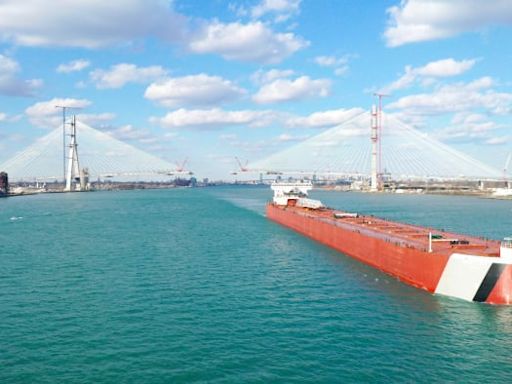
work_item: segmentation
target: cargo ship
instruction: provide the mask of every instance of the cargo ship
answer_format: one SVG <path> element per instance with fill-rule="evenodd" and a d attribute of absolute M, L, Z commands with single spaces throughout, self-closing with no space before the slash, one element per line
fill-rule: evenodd
<path fill-rule="evenodd" d="M 268 218 L 295 231 L 392 276 L 405 283 L 432 293 L 454 297 L 470 301 L 501 305 L 512 305 L 512 238 L 506 238 L 501 242 L 392 221 L 372 216 L 338 210 L 326 207 L 319 201 L 308 197 L 308 192 L 313 188 L 310 182 L 291 182 L 289 183 L 274 183 L 271 187 L 274 192 L 273 200 L 266 205 L 266 214 Z"/>

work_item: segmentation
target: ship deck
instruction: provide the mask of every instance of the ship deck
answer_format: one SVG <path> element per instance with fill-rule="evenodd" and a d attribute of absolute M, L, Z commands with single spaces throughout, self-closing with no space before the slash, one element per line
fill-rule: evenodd
<path fill-rule="evenodd" d="M 448 232 L 442 230 L 397 222 L 366 215 L 357 215 L 357 217 L 348 217 L 336 218 L 333 214 L 347 214 L 347 212 L 331 209 L 312 210 L 299 207 L 287 207 L 282 209 L 291 210 L 300 215 L 305 216 L 369 236 L 393 243 L 399 246 L 417 249 L 428 253 L 429 243 L 429 233 L 432 233 L 432 252 L 447 255 L 454 253 L 468 254 L 491 257 L 499 257 L 500 242 L 493 240 Z"/>

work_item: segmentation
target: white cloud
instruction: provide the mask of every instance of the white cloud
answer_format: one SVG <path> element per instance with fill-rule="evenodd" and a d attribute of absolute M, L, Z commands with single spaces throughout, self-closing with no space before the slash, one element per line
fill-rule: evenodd
<path fill-rule="evenodd" d="M 77 114 L 77 119 L 82 122 L 93 127 L 98 128 L 115 119 L 116 115 L 113 113 L 101 113 L 99 114 Z"/>
<path fill-rule="evenodd" d="M 60 64 L 57 68 L 56 71 L 59 73 L 66 73 L 77 72 L 82 70 L 90 66 L 90 62 L 88 60 L 82 59 L 77 59 L 79 60 L 74 60 L 67 63 Z"/>
<path fill-rule="evenodd" d="M 511 139 L 511 137 L 509 136 L 500 136 L 498 137 L 492 137 L 486 140 L 485 140 L 484 144 L 491 145 L 501 145 L 510 143 Z"/>
<path fill-rule="evenodd" d="M 138 67 L 133 64 L 123 63 L 111 66 L 109 70 L 103 70 L 99 69 L 95 70 L 90 73 L 91 80 L 95 83 L 97 88 L 102 89 L 110 88 L 111 89 L 124 87 L 123 86 L 128 83 L 147 83 L 163 77 L 168 73 L 164 68 L 160 66 Z"/>
<path fill-rule="evenodd" d="M 422 76 L 439 77 L 447 77 L 456 76 L 461 74 L 467 71 L 472 68 L 476 61 L 475 59 L 457 61 L 452 58 L 449 58 L 431 62 L 422 67 L 417 68 L 414 70 L 417 74 Z"/>
<path fill-rule="evenodd" d="M 19 78 L 18 75 L 21 70 L 19 64 L 15 60 L 4 55 L 0 54 L 0 94 L 11 96 L 19 96 L 26 97 L 33 96 L 36 90 L 40 88 L 43 84 L 42 80 L 38 79 L 24 80 Z"/>
<path fill-rule="evenodd" d="M 330 93 L 331 81 L 327 79 L 319 79 L 313 80 L 306 76 L 302 76 L 294 80 L 284 79 L 279 79 L 267 84 L 263 85 L 257 93 L 253 97 L 254 101 L 261 104 L 268 103 L 283 102 L 303 99 L 313 97 L 327 97 Z"/>
<path fill-rule="evenodd" d="M 395 90 L 407 88 L 412 85 L 418 80 L 422 81 L 422 85 L 430 85 L 432 82 L 432 78 L 450 77 L 459 75 L 471 69 L 476 62 L 475 59 L 457 61 L 452 58 L 444 59 L 430 62 L 423 66 L 415 68 L 410 66 L 405 66 L 405 73 L 398 79 L 381 90 L 382 92 L 387 93 Z"/>
<path fill-rule="evenodd" d="M 493 83 L 491 77 L 484 77 L 468 83 L 458 83 L 442 86 L 430 93 L 415 94 L 406 96 L 388 105 L 388 109 L 398 109 L 408 114 L 432 115 L 436 114 L 462 112 L 480 109 L 487 113 L 499 115 L 512 113 L 512 93 L 498 92 L 492 89 Z"/>
<path fill-rule="evenodd" d="M 471 90 L 479 90 L 483 89 L 490 88 L 494 85 L 494 82 L 492 78 L 488 76 L 484 76 L 467 84 L 467 88 Z"/>
<path fill-rule="evenodd" d="M 177 40 L 181 38 L 185 27 L 185 19 L 172 11 L 171 6 L 172 2 L 157 0 L 111 0 L 107 1 L 89 0 L 60 1 L 53 6 L 49 6 L 47 0 L 3 0 L 0 9 L 0 40 L 12 42 L 19 45 L 32 46 L 69 46 L 89 48 L 96 48 L 129 42 L 148 36 L 153 36 L 168 40 Z"/>
<path fill-rule="evenodd" d="M 3 121 L 7 120 L 7 114 L 5 113 L 0 113 L 0 122 Z"/>
<path fill-rule="evenodd" d="M 153 144 L 163 140 L 157 137 L 148 130 L 135 128 L 133 125 L 128 124 L 123 126 L 107 130 L 106 132 L 112 136 L 120 140 L 125 141 L 135 141 L 144 144 Z"/>
<path fill-rule="evenodd" d="M 254 22 L 247 24 L 242 24 L 238 22 L 226 24 L 215 21 L 208 25 L 190 41 L 189 48 L 192 52 L 204 54 L 209 53 L 219 54 L 225 59 L 273 64 L 278 63 L 300 49 L 309 45 L 309 43 L 291 33 L 275 33 L 261 22 Z"/>
<path fill-rule="evenodd" d="M 435 133 L 436 138 L 443 141 L 467 141 L 469 142 L 477 140 L 485 143 L 492 140 L 493 135 L 493 131 L 499 128 L 498 124 L 487 116 L 481 114 L 469 112 L 461 112 L 454 115 L 449 126 Z"/>
<path fill-rule="evenodd" d="M 402 0 L 400 6 L 390 7 L 387 11 L 389 16 L 387 29 L 384 33 L 387 45 L 393 47 L 409 43 L 447 38 L 469 31 L 478 31 L 490 26 L 512 24 L 512 8 L 509 0 L 495 0 L 491 1 L 471 0 Z"/>
<path fill-rule="evenodd" d="M 217 129 L 225 126 L 242 125 L 247 125 L 253 127 L 259 127 L 271 124 L 277 117 L 275 112 L 269 111 L 242 110 L 234 111 L 229 111 L 216 108 L 212 109 L 206 109 L 194 110 L 180 109 L 169 113 L 161 118 L 152 118 L 151 121 L 159 124 L 167 128 L 185 128 L 189 127 L 207 129 Z"/>
<path fill-rule="evenodd" d="M 305 140 L 311 136 L 307 135 L 299 135 L 301 136 L 286 134 L 288 133 L 283 133 L 277 137 L 277 141 L 282 142 L 294 142 L 301 141 Z"/>
<path fill-rule="evenodd" d="M 229 134 L 223 134 L 219 135 L 219 138 L 226 141 L 231 142 L 238 140 L 238 135 L 236 134 L 231 133 Z"/>
<path fill-rule="evenodd" d="M 379 93 L 388 93 L 392 92 L 396 90 L 403 89 L 413 85 L 417 78 L 417 75 L 414 70 L 411 66 L 405 66 L 405 73 L 399 78 L 390 84 L 381 89 Z"/>
<path fill-rule="evenodd" d="M 271 82 L 277 79 L 286 78 L 292 76 L 295 72 L 292 70 L 286 70 L 272 69 L 267 71 L 261 70 L 257 71 L 251 75 L 251 79 L 255 84 L 260 85 L 266 84 Z"/>
<path fill-rule="evenodd" d="M 336 57 L 332 56 L 319 56 L 315 58 L 315 61 L 318 65 L 326 67 L 331 67 L 337 65 L 338 61 L 338 60 Z"/>
<path fill-rule="evenodd" d="M 25 112 L 31 123 L 36 126 L 47 128 L 55 128 L 62 124 L 61 115 L 63 111 L 55 106 L 65 106 L 75 108 L 85 108 L 92 104 L 90 101 L 85 99 L 61 98 L 55 98 L 51 100 L 42 102 L 38 102 L 26 109 Z"/>
<path fill-rule="evenodd" d="M 355 55 L 347 55 L 349 54 L 340 57 L 332 56 L 317 56 L 314 60 L 319 66 L 326 67 L 334 68 L 334 71 L 337 76 L 341 76 L 347 73 L 349 68 L 348 64 L 350 59 L 357 56 Z"/>
<path fill-rule="evenodd" d="M 292 127 L 298 127 L 319 128 L 332 127 L 348 121 L 358 115 L 365 112 L 362 108 L 352 108 L 350 109 L 342 109 L 322 111 L 313 113 L 305 117 L 291 117 L 286 120 L 286 125 Z"/>
<path fill-rule="evenodd" d="M 145 92 L 145 97 L 164 106 L 172 108 L 180 106 L 205 106 L 216 105 L 237 99 L 245 94 L 245 90 L 238 87 L 230 81 L 217 76 L 210 76 L 206 74 L 200 74 L 174 78 L 169 78 L 149 85 Z"/>
<path fill-rule="evenodd" d="M 301 0 L 263 0 L 251 9 L 250 13 L 253 18 L 260 18 L 268 14 L 272 14 L 276 15 L 275 21 L 280 22 L 284 21 L 290 18 L 294 14 L 299 13 Z"/>

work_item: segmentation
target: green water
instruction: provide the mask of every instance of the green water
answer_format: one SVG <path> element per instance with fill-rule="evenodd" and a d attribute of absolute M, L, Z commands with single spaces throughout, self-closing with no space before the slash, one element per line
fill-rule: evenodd
<path fill-rule="evenodd" d="M 390 382 L 421 383 L 444 382 L 512 382 L 512 308 L 487 306 L 434 295 L 415 289 L 264 219 L 263 208 L 271 193 L 266 189 L 241 187 L 46 195 L 0 199 L 0 383 L 147 383 Z M 462 197 L 406 196 L 316 192 L 312 195 L 336 207 L 498 239 L 512 233 L 512 202 Z"/>

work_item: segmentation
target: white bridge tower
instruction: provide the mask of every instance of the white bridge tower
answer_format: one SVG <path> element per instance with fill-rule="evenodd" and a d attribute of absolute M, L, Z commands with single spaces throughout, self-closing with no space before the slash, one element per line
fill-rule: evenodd
<path fill-rule="evenodd" d="M 76 191 L 82 191 L 88 189 L 88 172 L 86 169 L 80 170 L 77 147 L 78 146 L 76 138 L 76 116 L 73 116 L 71 123 L 71 128 L 69 149 L 68 156 L 68 163 L 66 173 L 65 187 L 64 192 Z"/>

